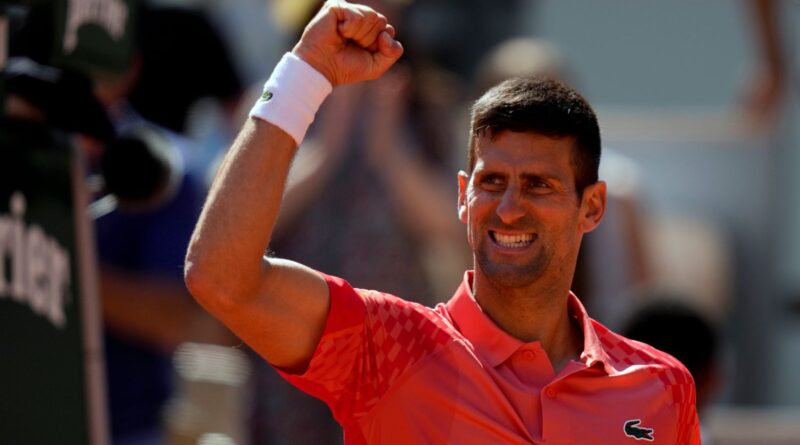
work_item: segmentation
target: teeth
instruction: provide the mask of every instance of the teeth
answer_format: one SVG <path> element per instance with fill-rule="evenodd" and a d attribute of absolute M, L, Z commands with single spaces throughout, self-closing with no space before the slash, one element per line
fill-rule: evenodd
<path fill-rule="evenodd" d="M 504 247 L 523 247 L 530 244 L 534 240 L 534 235 L 532 234 L 504 235 L 497 232 L 493 232 L 494 238 L 496 242 L 500 245 Z"/>

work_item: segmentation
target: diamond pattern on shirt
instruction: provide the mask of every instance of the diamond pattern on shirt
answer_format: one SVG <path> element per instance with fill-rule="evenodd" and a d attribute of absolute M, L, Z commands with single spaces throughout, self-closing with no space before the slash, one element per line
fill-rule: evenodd
<path fill-rule="evenodd" d="M 283 375 L 301 389 L 327 402 L 346 431 L 346 444 L 361 445 L 372 439 L 394 444 L 429 443 L 432 431 L 442 434 L 437 443 L 530 443 L 517 407 L 531 403 L 528 397 L 516 398 L 495 389 L 500 376 L 475 353 L 473 340 L 494 338 L 494 332 L 477 332 L 478 338 L 454 330 L 454 325 L 465 326 L 469 316 L 458 321 L 448 310 L 454 300 L 468 298 L 474 315 L 483 315 L 470 294 L 471 278 L 469 273 L 450 303 L 430 309 L 379 292 L 356 290 L 337 277 L 327 277 L 331 298 L 331 307 L 323 336 L 308 371 L 302 376 Z M 582 309 L 586 339 L 583 357 L 589 363 L 602 362 L 608 375 L 623 374 L 618 378 L 587 379 L 585 389 L 596 389 L 589 404 L 584 397 L 571 398 L 569 388 L 552 403 L 563 408 L 562 413 L 546 421 L 555 431 L 567 431 L 559 443 L 573 443 L 566 436 L 577 437 L 585 433 L 595 438 L 597 430 L 581 432 L 574 428 L 577 414 L 585 410 L 589 416 L 583 423 L 590 424 L 609 415 L 604 396 L 620 396 L 634 407 L 634 411 L 655 409 L 654 419 L 644 425 L 658 428 L 660 440 L 683 445 L 699 445 L 696 415 L 693 405 L 684 403 L 695 399 L 690 379 L 684 368 L 668 355 L 618 336 L 588 317 Z M 460 414 L 458 428 L 442 432 L 438 427 L 452 421 L 456 409 Z M 638 399 L 644 386 L 659 401 L 655 407 L 652 398 Z M 619 439 L 621 432 L 617 424 L 608 430 L 613 443 Z M 625 393 L 637 395 L 637 399 L 626 399 Z M 497 429 L 486 429 L 488 424 L 497 425 Z M 602 391 L 605 387 L 624 391 Z"/>
<path fill-rule="evenodd" d="M 373 303 L 368 305 L 367 316 L 368 328 L 372 335 L 370 339 L 375 363 L 375 374 L 377 378 L 376 391 L 379 396 L 384 394 L 408 368 L 452 339 L 452 328 L 447 324 L 433 311 L 416 303 L 408 302 L 389 295 L 376 292 L 369 292 L 369 297 L 364 299 Z"/>
<path fill-rule="evenodd" d="M 309 389 L 329 404 L 338 420 L 343 421 L 365 415 L 408 369 L 425 357 L 433 353 L 460 335 L 436 312 L 419 304 L 403 300 L 388 294 L 357 289 L 356 293 L 366 307 L 366 315 L 363 323 L 340 331 L 327 334 L 322 338 L 304 379 L 313 381 L 321 387 Z M 349 366 L 341 365 L 350 362 Z"/>
<path fill-rule="evenodd" d="M 659 378 L 670 395 L 671 402 L 678 408 L 678 445 L 699 443 L 699 438 L 693 436 L 698 429 L 695 402 L 696 397 L 693 379 L 687 369 L 675 358 L 646 344 L 620 336 L 599 325 L 600 329 L 596 329 L 604 350 L 610 359 L 614 362 L 613 367 L 618 369 L 633 365 L 648 365 L 647 370 Z"/>

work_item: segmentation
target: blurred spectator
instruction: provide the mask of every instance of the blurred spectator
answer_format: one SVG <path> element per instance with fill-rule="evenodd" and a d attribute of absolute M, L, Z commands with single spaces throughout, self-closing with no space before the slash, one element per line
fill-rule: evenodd
<path fill-rule="evenodd" d="M 684 302 L 688 297 L 676 297 L 669 295 L 650 295 L 644 299 L 651 302 L 642 306 L 632 314 L 621 334 L 632 339 L 646 343 L 673 356 L 685 365 L 694 378 L 697 392 L 697 407 L 701 423 L 702 443 L 706 445 L 711 444 L 707 429 L 703 427 L 704 411 L 713 399 L 720 382 L 720 370 L 718 364 L 718 336 L 715 327 L 699 312 Z"/>
<path fill-rule="evenodd" d="M 47 125 L 85 135 L 83 122 L 90 116 L 101 115 L 108 127 L 104 139 L 80 137 L 83 147 L 89 152 L 90 170 L 105 177 L 105 189 L 97 189 L 101 193 L 117 192 L 105 196 L 93 205 L 100 262 L 100 286 L 105 333 L 105 356 L 112 439 L 114 444 L 160 444 L 164 438 L 163 409 L 172 392 L 172 352 L 184 342 L 228 343 L 230 333 L 194 303 L 183 286 L 182 267 L 185 250 L 205 194 L 203 175 L 192 169 L 196 148 L 188 141 L 144 119 L 135 112 L 127 100 L 141 73 L 141 59 L 135 57 L 118 70 L 112 70 L 90 59 L 73 60 L 73 66 L 85 67 L 95 80 L 93 90 L 89 87 L 78 89 L 69 84 L 58 83 L 51 89 L 31 90 L 36 99 L 49 92 L 42 101 L 34 101 Z M 29 53 L 42 61 L 61 60 L 57 54 L 60 46 L 51 47 L 53 40 L 43 42 L 29 30 L 43 29 L 55 37 L 58 18 L 57 3 L 36 3 L 11 36 L 14 53 Z M 80 38 L 73 54 L 87 54 Z M 132 8 L 125 17 L 133 21 L 137 16 Z M 62 70 L 42 67 L 58 74 Z"/>
<path fill-rule="evenodd" d="M 521 26 L 523 9 L 530 12 L 535 10 L 538 2 L 527 2 L 519 0 L 497 0 L 490 2 L 479 0 L 445 0 L 401 1 L 396 2 L 407 4 L 407 9 L 401 21 L 396 23 L 401 33 L 399 37 L 408 53 L 413 53 L 415 58 L 423 62 L 439 66 L 455 73 L 463 79 L 472 79 L 479 64 L 480 58 L 499 43 L 525 31 Z"/>
<path fill-rule="evenodd" d="M 161 5 L 156 0 L 132 0 L 126 4 L 126 36 L 118 41 L 110 38 L 102 47 L 81 51 L 81 45 L 69 54 L 64 54 L 62 37 L 56 23 L 71 6 L 66 0 L 49 2 L 32 2 L 28 5 L 16 8 L 11 18 L 12 36 L 9 55 L 29 57 L 43 64 L 67 63 L 91 74 L 94 79 L 117 88 L 128 88 L 126 106 L 130 106 L 145 119 L 193 140 L 192 169 L 207 165 L 215 155 L 226 147 L 239 122 L 232 119 L 242 92 L 242 84 L 225 42 L 205 13 L 187 6 Z M 112 73 L 107 67 L 98 68 L 99 61 L 87 60 L 93 57 L 114 60 L 116 65 Z M 100 90 L 100 94 L 119 96 L 120 92 Z M 93 33 L 84 32 L 96 41 L 104 40 Z M 121 76 L 127 76 L 130 80 L 120 81 Z M 92 22 L 88 18 L 85 26 Z"/>
<path fill-rule="evenodd" d="M 769 128 L 774 124 L 785 101 L 788 90 L 788 62 L 786 56 L 783 30 L 780 25 L 779 8 L 776 0 L 751 0 L 747 4 L 753 29 L 753 39 L 757 50 L 756 63 L 750 78 L 745 87 L 743 102 L 743 110 L 746 118 L 750 120 L 756 127 Z"/>
<path fill-rule="evenodd" d="M 515 37 L 502 41 L 490 49 L 481 60 L 477 67 L 474 86 L 472 90 L 479 94 L 511 77 L 540 75 L 571 82 L 569 70 L 561 52 L 554 43 L 542 39 L 527 37 Z"/>
<path fill-rule="evenodd" d="M 98 173 L 112 160 L 123 158 L 138 167 L 136 176 L 125 177 L 122 169 L 104 168 L 107 182 L 129 192 L 127 196 L 136 198 L 119 201 L 131 206 L 113 211 L 97 221 L 98 243 L 102 265 L 100 274 L 103 317 L 106 323 L 105 352 L 113 443 L 158 443 L 160 424 L 160 409 L 168 394 L 171 380 L 170 353 L 178 344 L 190 339 L 219 341 L 225 338 L 223 328 L 195 305 L 182 286 L 180 263 L 203 196 L 183 173 L 174 170 L 175 165 L 158 164 L 162 160 L 150 150 L 165 149 L 148 146 L 146 141 L 118 136 L 104 106 L 94 97 L 89 78 L 80 73 L 43 66 L 28 59 L 11 59 L 4 75 L 8 89 L 3 108 L 9 117 L 38 122 L 46 127 L 77 135 L 76 141 L 87 153 L 93 170 Z M 165 174 L 183 177 L 176 193 L 164 192 L 169 182 L 156 178 Z M 156 188 L 141 190 L 142 184 L 157 184 Z"/>
<path fill-rule="evenodd" d="M 141 67 L 138 80 L 130 91 L 129 100 L 133 107 L 145 118 L 178 133 L 184 133 L 191 109 L 201 98 L 213 98 L 222 104 L 226 116 L 230 116 L 235 109 L 242 91 L 242 85 L 225 44 L 211 22 L 201 10 L 172 6 L 157 6 L 145 1 L 139 10 L 137 44 Z"/>
<path fill-rule="evenodd" d="M 31 59 L 20 57 L 12 57 L 3 71 L 4 89 L 2 98 L 3 114 L 14 119 L 39 123 L 67 133 L 85 136 L 85 141 L 98 145 L 110 140 L 114 135 L 115 131 L 106 111 L 93 95 L 91 80 L 84 74 L 70 70 L 63 70 L 37 63 Z M 82 113 L 74 113 L 77 108 Z"/>
<path fill-rule="evenodd" d="M 181 281 L 182 274 L 180 266 L 193 226 L 197 219 L 204 195 L 202 178 L 190 171 L 183 171 L 177 192 L 158 207 L 139 211 L 120 207 L 96 221 L 97 243 L 101 265 L 101 288 L 103 314 L 107 329 L 105 338 L 108 386 L 114 444 L 158 443 L 162 434 L 162 409 L 172 390 L 171 353 L 184 341 L 226 342 L 225 331 L 190 299 Z M 174 146 L 183 159 L 190 154 L 186 149 Z"/>
<path fill-rule="evenodd" d="M 193 169 L 192 156 L 197 156 L 196 149 L 189 141 L 162 129 L 160 133 L 174 160 L 172 170 L 178 179 L 174 193 L 156 206 L 141 208 L 121 206 L 96 220 L 97 243 L 101 265 L 101 287 L 103 314 L 106 325 L 106 353 L 108 388 L 114 444 L 162 444 L 164 435 L 163 410 L 173 390 L 172 354 L 179 345 L 188 341 L 223 344 L 229 341 L 228 332 L 191 300 L 183 284 L 181 264 L 194 224 L 198 218 L 205 192 L 203 173 Z M 128 95 L 137 81 L 139 64 L 134 63 L 129 71 L 118 77 L 105 77 L 98 87 L 98 93 L 113 116 L 119 131 L 145 126 L 154 127 L 135 112 L 127 102 Z"/>

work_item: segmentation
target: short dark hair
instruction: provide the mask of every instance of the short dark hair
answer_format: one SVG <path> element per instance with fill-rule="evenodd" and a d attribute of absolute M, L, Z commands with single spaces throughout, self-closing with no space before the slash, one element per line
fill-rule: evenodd
<path fill-rule="evenodd" d="M 588 103 L 577 91 L 562 83 L 546 77 L 534 76 L 512 78 L 493 87 L 474 103 L 471 109 L 471 117 L 468 159 L 468 172 L 471 173 L 475 164 L 475 146 L 478 138 L 484 134 L 495 135 L 503 131 L 524 132 L 532 132 L 554 137 L 571 137 L 575 139 L 575 148 L 572 159 L 575 176 L 575 186 L 580 196 L 586 187 L 597 182 L 601 150 L 601 144 L 599 127 L 595 113 Z"/>

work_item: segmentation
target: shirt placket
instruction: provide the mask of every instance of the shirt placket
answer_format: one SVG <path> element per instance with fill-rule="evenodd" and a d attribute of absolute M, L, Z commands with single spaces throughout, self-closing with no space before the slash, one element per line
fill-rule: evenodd
<path fill-rule="evenodd" d="M 551 381 L 543 386 L 541 390 L 541 436 L 543 444 L 550 443 L 558 444 L 565 443 L 569 443 L 571 432 L 564 422 L 568 415 L 569 410 L 560 399 L 563 394 L 561 393 L 565 381 L 576 374 L 588 369 L 584 363 L 572 361 Z"/>

